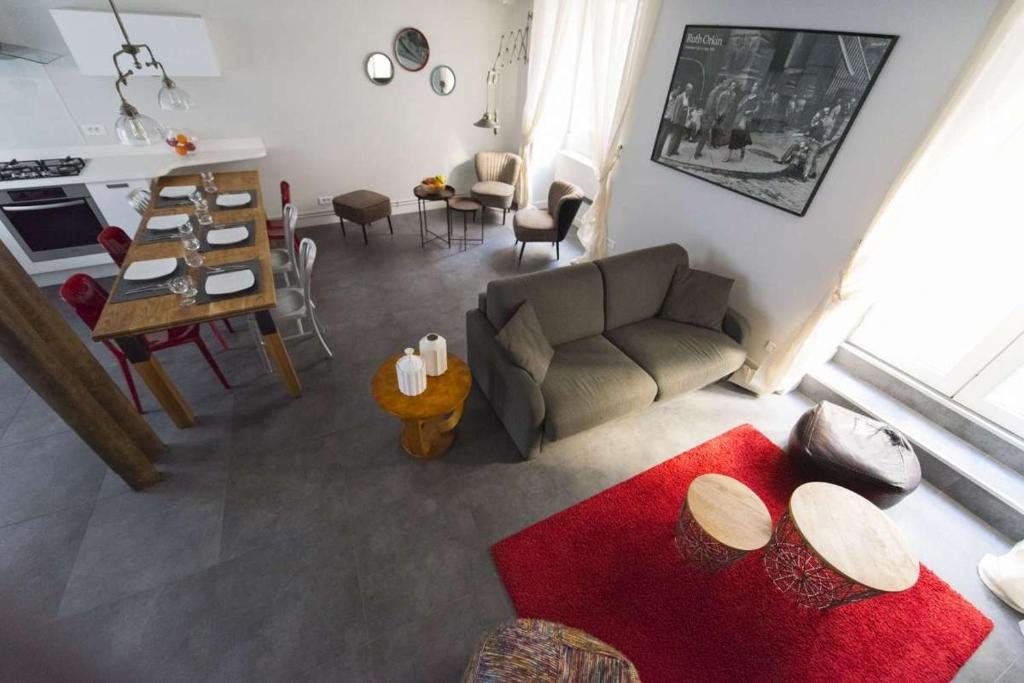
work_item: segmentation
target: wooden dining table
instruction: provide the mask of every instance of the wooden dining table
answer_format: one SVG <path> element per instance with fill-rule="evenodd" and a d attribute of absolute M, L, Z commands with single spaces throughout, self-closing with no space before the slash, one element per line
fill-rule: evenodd
<path fill-rule="evenodd" d="M 267 350 L 289 395 L 296 398 L 302 395 L 302 387 L 284 343 L 270 313 L 276 306 L 276 295 L 270 259 L 270 248 L 259 176 L 256 171 L 216 172 L 215 181 L 220 192 L 244 191 L 255 192 L 255 203 L 250 208 L 221 210 L 211 201 L 210 208 L 216 225 L 236 225 L 251 222 L 255 233 L 253 245 L 205 251 L 203 268 L 259 260 L 258 288 L 251 293 L 188 306 L 181 305 L 179 296 L 169 292 L 163 295 L 116 303 L 109 300 L 92 332 L 96 341 L 112 340 L 124 352 L 135 369 L 175 424 L 182 429 L 195 423 L 194 413 L 156 358 L 150 352 L 144 335 L 171 328 L 238 316 L 253 314 Z M 181 213 L 195 213 L 191 203 L 158 209 L 160 189 L 170 186 L 202 185 L 199 174 L 167 176 L 155 180 L 151 188 L 151 202 L 140 223 L 140 235 L 149 217 Z M 124 268 L 136 261 L 184 256 L 184 247 L 180 239 L 146 244 L 136 239 L 130 247 L 114 287 L 119 285 Z"/>

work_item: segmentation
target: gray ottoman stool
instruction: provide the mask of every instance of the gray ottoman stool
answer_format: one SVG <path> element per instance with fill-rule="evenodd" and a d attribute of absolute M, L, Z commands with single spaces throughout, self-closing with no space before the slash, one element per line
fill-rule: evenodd
<path fill-rule="evenodd" d="M 920 464 L 912 447 L 905 437 L 888 425 L 826 401 L 808 411 L 800 418 L 790 434 L 787 451 L 794 462 L 809 479 L 828 481 L 854 490 L 881 507 L 889 507 L 916 488 L 921 480 Z"/>
<path fill-rule="evenodd" d="M 342 233 L 346 235 L 344 222 L 346 219 L 361 225 L 364 239 L 364 244 L 368 244 L 366 229 L 367 225 L 385 217 L 389 225 L 389 231 L 393 236 L 393 226 L 391 222 L 391 202 L 388 196 L 368 190 L 358 190 L 334 197 L 333 202 L 334 211 L 341 221 Z"/>

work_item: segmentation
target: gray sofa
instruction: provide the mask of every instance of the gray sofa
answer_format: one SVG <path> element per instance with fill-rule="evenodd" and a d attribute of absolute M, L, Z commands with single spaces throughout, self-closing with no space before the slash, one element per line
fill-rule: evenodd
<path fill-rule="evenodd" d="M 687 252 L 675 243 L 619 255 L 589 263 L 490 282 L 479 298 L 479 307 L 467 312 L 468 355 L 473 377 L 487 397 L 522 455 L 528 459 L 538 453 L 543 442 L 565 438 L 665 399 L 709 385 L 734 373 L 747 357 L 740 344 L 746 332 L 744 319 L 729 310 L 719 331 L 658 317 L 677 269 L 689 269 Z M 530 300 L 543 332 L 555 352 L 542 383 L 538 385 L 527 372 L 513 362 L 494 337 L 525 300 Z"/>

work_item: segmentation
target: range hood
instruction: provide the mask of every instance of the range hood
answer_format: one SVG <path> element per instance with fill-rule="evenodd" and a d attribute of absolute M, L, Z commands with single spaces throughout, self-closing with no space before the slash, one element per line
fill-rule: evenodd
<path fill-rule="evenodd" d="M 10 59 L 15 58 L 46 65 L 62 56 L 59 54 L 37 49 L 16 45 L 9 43 L 0 42 L 0 59 Z"/>

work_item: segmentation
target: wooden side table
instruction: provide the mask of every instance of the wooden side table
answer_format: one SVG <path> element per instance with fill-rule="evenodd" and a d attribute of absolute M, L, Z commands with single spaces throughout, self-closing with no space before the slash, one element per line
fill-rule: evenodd
<path fill-rule="evenodd" d="M 416 458 L 433 458 L 441 455 L 449 449 L 454 439 L 454 430 L 461 418 L 464 402 L 471 388 L 471 374 L 468 365 L 455 355 L 448 353 L 448 370 L 438 377 L 427 377 L 427 390 L 416 396 L 407 396 L 399 391 L 394 363 L 404 354 L 398 353 L 385 360 L 377 370 L 372 380 L 373 397 L 383 410 L 399 418 L 402 426 L 401 443 L 406 452 Z"/>
<path fill-rule="evenodd" d="M 690 484 L 675 530 L 675 544 L 681 555 L 691 563 L 707 571 L 718 571 L 730 565 L 751 551 L 765 546 L 771 538 L 772 528 L 771 516 L 762 500 L 749 488 L 735 479 L 721 474 L 705 474 L 694 479 Z"/>
<path fill-rule="evenodd" d="M 845 488 L 825 482 L 810 482 L 798 487 L 792 495 L 786 512 L 779 521 L 764 554 L 765 569 L 778 589 L 793 596 L 798 604 L 810 608 L 825 609 L 848 604 L 880 595 L 905 591 L 917 583 L 920 563 L 912 553 L 900 529 L 886 514 L 865 498 Z"/>

